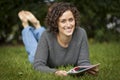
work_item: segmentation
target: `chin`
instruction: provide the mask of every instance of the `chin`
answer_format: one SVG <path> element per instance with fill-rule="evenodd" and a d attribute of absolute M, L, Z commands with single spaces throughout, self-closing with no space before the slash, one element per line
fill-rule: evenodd
<path fill-rule="evenodd" d="M 70 36 L 72 36 L 73 32 L 72 33 L 68 33 L 65 35 L 69 37 Z"/>
<path fill-rule="evenodd" d="M 74 29 L 69 32 L 66 31 L 65 33 L 67 37 L 68 35 L 68 37 L 73 35 Z"/>

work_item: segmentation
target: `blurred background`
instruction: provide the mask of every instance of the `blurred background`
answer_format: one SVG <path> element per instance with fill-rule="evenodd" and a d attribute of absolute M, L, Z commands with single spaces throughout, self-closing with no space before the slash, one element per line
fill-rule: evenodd
<path fill-rule="evenodd" d="M 44 25 L 44 21 L 47 11 L 48 8 L 52 3 L 61 1 L 73 3 L 76 6 L 80 12 L 81 17 L 80 22 L 81 27 L 85 28 L 87 32 L 88 36 L 90 42 L 120 42 L 120 0 L 0 0 L 0 45 L 9 44 L 14 44 L 12 45 L 21 44 L 22 42 L 21 35 L 21 31 L 23 28 L 17 14 L 21 10 L 28 10 L 32 12 L 40 21 L 41 25 L 45 26 Z"/>

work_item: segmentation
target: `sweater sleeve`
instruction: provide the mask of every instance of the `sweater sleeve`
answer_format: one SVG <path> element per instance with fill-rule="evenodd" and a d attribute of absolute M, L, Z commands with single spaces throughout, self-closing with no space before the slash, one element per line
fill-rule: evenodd
<path fill-rule="evenodd" d="M 82 40 L 80 46 L 80 50 L 79 57 L 77 65 L 86 66 L 90 65 L 89 55 L 88 42 L 86 31 L 84 29 L 80 30 L 82 31 L 81 35 L 82 33 Z"/>
<path fill-rule="evenodd" d="M 51 68 L 47 66 L 48 52 L 48 47 L 49 49 L 46 37 L 47 36 L 43 33 L 38 43 L 38 45 L 35 56 L 34 63 L 33 65 L 35 70 L 37 70 L 41 72 L 48 72 L 53 73 L 57 70 L 52 68 Z"/>

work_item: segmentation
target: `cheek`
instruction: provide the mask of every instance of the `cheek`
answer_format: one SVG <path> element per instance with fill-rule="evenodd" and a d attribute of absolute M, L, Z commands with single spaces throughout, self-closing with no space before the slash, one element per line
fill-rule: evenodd
<path fill-rule="evenodd" d="M 65 29 L 65 27 L 60 26 L 59 25 L 58 30 L 61 34 L 61 31 L 63 33 Z"/>
<path fill-rule="evenodd" d="M 76 23 L 75 22 L 74 20 L 72 24 L 75 26 Z"/>
<path fill-rule="evenodd" d="M 63 31 L 64 29 L 64 27 L 63 26 L 59 26 L 58 30 L 59 28 L 59 31 Z"/>
<path fill-rule="evenodd" d="M 59 23 L 58 26 L 60 28 L 64 28 L 65 24 Z"/>

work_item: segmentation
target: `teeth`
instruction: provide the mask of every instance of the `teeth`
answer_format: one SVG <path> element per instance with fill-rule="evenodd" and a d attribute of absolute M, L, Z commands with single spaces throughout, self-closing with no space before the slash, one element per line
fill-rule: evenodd
<path fill-rule="evenodd" d="M 70 29 L 66 29 L 67 32 L 70 32 L 72 30 Z"/>
<path fill-rule="evenodd" d="M 64 30 L 71 30 L 73 28 L 67 28 Z"/>

